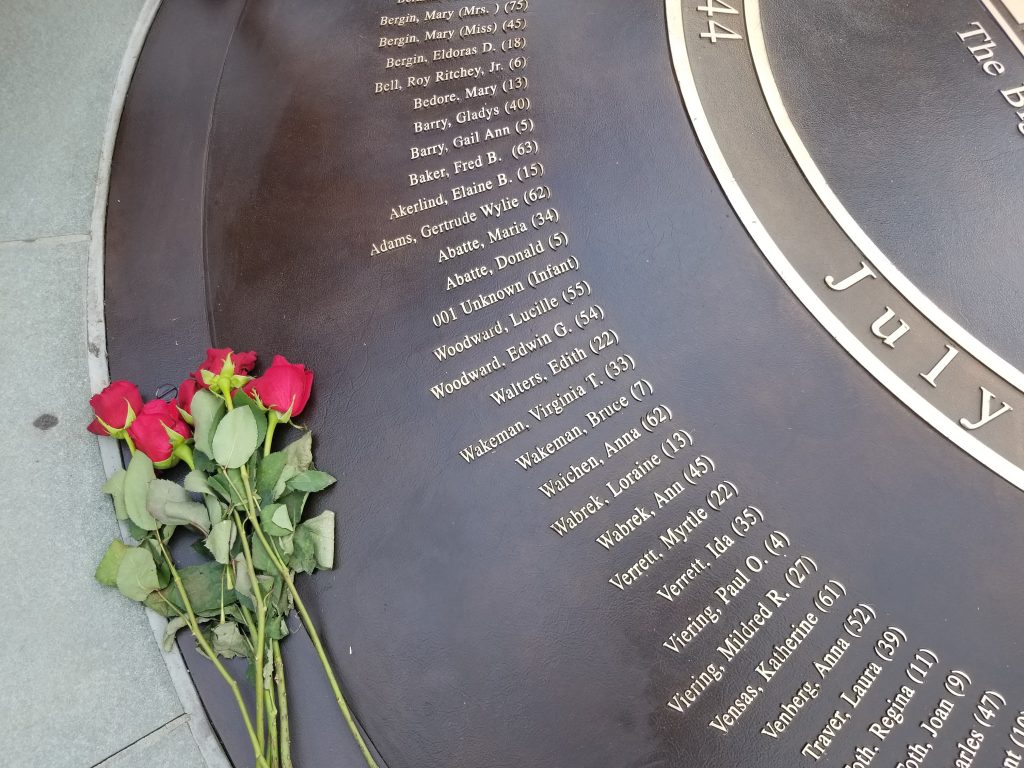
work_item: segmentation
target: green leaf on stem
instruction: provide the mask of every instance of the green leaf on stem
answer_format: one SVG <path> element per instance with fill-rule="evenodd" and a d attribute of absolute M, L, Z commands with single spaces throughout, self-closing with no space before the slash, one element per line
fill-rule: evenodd
<path fill-rule="evenodd" d="M 256 681 L 256 675 L 255 666 L 251 657 L 246 669 L 246 680 L 253 689 L 258 691 L 258 687 Z M 265 690 L 271 690 L 273 685 L 272 675 L 273 665 L 265 662 L 263 672 L 263 685 Z"/>
<path fill-rule="evenodd" d="M 120 592 L 130 599 L 141 602 L 160 586 L 155 562 L 149 550 L 141 547 L 128 547 L 122 555 L 116 578 L 116 585 Z"/>
<path fill-rule="evenodd" d="M 179 574 L 194 611 L 199 616 L 211 617 L 219 616 L 222 604 L 226 606 L 237 602 L 235 591 L 226 587 L 222 565 L 213 562 L 179 569 Z M 176 584 L 166 591 L 168 599 L 183 612 L 184 604 Z"/>
<path fill-rule="evenodd" d="M 193 502 L 185 489 L 173 482 L 157 478 L 150 483 L 147 499 L 147 510 L 156 520 L 167 525 L 191 525 L 206 534 L 210 529 L 211 523 L 209 512 L 203 504 Z"/>
<path fill-rule="evenodd" d="M 313 493 L 323 490 L 336 482 L 335 478 L 329 474 L 318 470 L 314 470 L 310 469 L 300 473 L 287 481 L 287 487 L 292 490 Z"/>
<path fill-rule="evenodd" d="M 237 533 L 233 520 L 224 520 L 214 525 L 205 541 L 205 546 L 217 562 L 223 565 L 229 564 L 231 558 L 231 550 L 236 541 Z"/>
<path fill-rule="evenodd" d="M 294 531 L 294 527 L 289 515 L 287 507 L 284 505 L 277 505 L 277 509 L 271 518 L 273 523 L 280 528 L 290 531 Z"/>
<path fill-rule="evenodd" d="M 246 570 L 246 575 L 236 582 L 236 592 L 240 598 L 239 602 L 245 604 L 248 609 L 256 611 L 254 592 Z M 258 572 L 256 577 L 260 587 L 261 593 L 266 601 L 269 591 L 273 588 L 274 582 L 273 577 L 268 574 Z M 239 569 L 245 569 L 243 555 L 239 553 L 236 564 Z M 242 590 L 243 587 L 245 591 L 243 595 Z"/>
<path fill-rule="evenodd" d="M 135 524 L 132 520 L 128 519 L 126 522 L 131 537 L 137 541 L 141 541 L 147 537 L 151 532 L 141 528 Z"/>
<path fill-rule="evenodd" d="M 239 408 L 230 412 L 221 420 L 213 437 L 213 458 L 221 465 L 230 469 L 239 468 L 245 464 L 258 446 L 258 430 L 254 416 L 250 408 Z"/>
<path fill-rule="evenodd" d="M 111 495 L 117 519 L 122 521 L 128 519 L 125 503 L 124 493 L 126 470 L 120 469 L 113 474 L 101 488 L 103 492 Z"/>
<path fill-rule="evenodd" d="M 160 478 L 150 481 L 147 497 L 147 510 L 152 514 L 161 512 L 167 503 L 173 501 L 189 501 L 190 497 L 187 491 L 176 483 Z"/>
<path fill-rule="evenodd" d="M 193 470 L 188 473 L 183 482 L 183 486 L 186 491 L 207 495 L 211 495 L 215 493 L 213 489 L 209 485 L 206 473 L 198 470 Z"/>
<path fill-rule="evenodd" d="M 263 506 L 260 511 L 260 520 L 264 530 L 268 535 L 276 537 L 287 536 L 293 531 L 293 526 L 289 517 L 287 508 L 284 504 L 278 503 Z"/>
<path fill-rule="evenodd" d="M 263 505 L 277 500 L 275 490 L 286 464 L 286 456 L 282 450 L 265 456 L 256 475 L 256 491 Z"/>
<path fill-rule="evenodd" d="M 277 577 L 261 577 L 261 582 L 265 580 L 264 591 L 268 612 L 266 626 L 267 638 L 281 640 L 290 633 L 285 621 L 294 608 L 290 591 L 285 587 L 283 579 Z"/>
<path fill-rule="evenodd" d="M 95 578 L 101 584 L 112 587 L 117 587 L 117 574 L 125 554 L 129 547 L 119 540 L 115 540 L 111 543 L 98 566 L 95 572 Z"/>
<path fill-rule="evenodd" d="M 225 606 L 224 615 L 225 617 L 244 625 L 246 619 L 239 602 L 230 606 Z"/>
<path fill-rule="evenodd" d="M 290 534 L 285 536 L 277 537 L 275 541 L 275 545 L 279 554 L 285 559 L 294 551 L 294 534 Z"/>
<path fill-rule="evenodd" d="M 219 497 L 229 504 L 234 503 L 235 497 L 229 485 L 221 475 L 208 477 L 208 483 Z"/>
<path fill-rule="evenodd" d="M 211 530 L 211 521 L 209 511 L 204 504 L 189 500 L 183 502 L 171 501 L 166 504 L 163 516 L 158 518 L 164 523 L 177 525 L 189 525 L 205 535 Z"/>
<path fill-rule="evenodd" d="M 287 464 L 294 467 L 299 472 L 304 472 L 312 466 L 312 433 L 306 430 L 301 437 L 287 445 L 283 451 L 286 456 Z"/>
<path fill-rule="evenodd" d="M 218 496 L 221 491 L 228 492 L 225 488 L 215 489 L 211 484 L 211 480 L 215 480 L 215 477 L 208 477 L 206 473 L 195 469 L 187 474 L 182 485 L 186 491 L 201 494 L 209 516 L 210 526 L 214 525 L 224 519 L 225 513 Z"/>
<path fill-rule="evenodd" d="M 246 597 L 251 603 L 254 599 L 251 581 L 245 559 L 244 554 L 240 552 L 234 556 L 231 562 L 235 587 L 235 591 L 241 596 Z"/>
<path fill-rule="evenodd" d="M 196 470 L 208 474 L 214 474 L 217 469 L 216 463 L 207 454 L 200 450 L 193 448 L 193 460 Z"/>
<path fill-rule="evenodd" d="M 218 498 L 213 495 L 205 496 L 204 494 L 203 498 L 212 526 L 226 518 L 226 511 Z"/>
<path fill-rule="evenodd" d="M 258 443 L 262 446 L 266 435 L 268 424 L 268 420 L 266 412 L 260 408 L 256 402 L 240 389 L 235 392 L 233 399 L 233 403 L 236 409 L 246 407 L 250 408 L 256 422 L 258 433 Z"/>
<path fill-rule="evenodd" d="M 254 479 L 258 476 L 258 472 L 262 457 L 261 450 L 257 449 L 253 453 L 246 466 L 249 479 L 251 484 L 254 483 Z M 255 486 L 251 485 L 254 496 L 255 494 Z M 258 499 L 255 500 L 259 503 Z"/>
<path fill-rule="evenodd" d="M 236 408 L 241 407 L 245 407 L 251 405 L 258 407 L 255 400 L 248 395 L 243 389 L 239 388 L 234 391 L 232 397 L 233 406 Z"/>
<path fill-rule="evenodd" d="M 139 545 L 149 550 L 152 556 L 156 566 L 158 579 L 159 589 L 163 589 L 168 586 L 171 580 L 171 574 L 170 569 L 165 560 L 159 545 L 155 539 L 148 537 Z M 164 526 L 164 531 L 174 531 L 174 526 Z"/>
<path fill-rule="evenodd" d="M 316 547 L 313 535 L 308 531 L 300 527 L 293 538 L 293 550 L 288 559 L 288 566 L 297 573 L 313 573 L 317 568 Z"/>
<path fill-rule="evenodd" d="M 152 593 L 143 601 L 143 605 L 158 614 L 168 619 L 176 617 L 181 613 L 177 609 L 169 604 L 161 591 L 157 590 Z"/>
<path fill-rule="evenodd" d="M 273 671 L 274 667 L 273 663 L 265 663 L 263 673 L 263 686 L 265 691 L 270 691 L 274 690 Z"/>
<path fill-rule="evenodd" d="M 155 531 L 160 525 L 147 509 L 147 500 L 150 483 L 155 479 L 155 474 L 152 461 L 141 451 L 137 451 L 131 459 L 124 478 L 124 491 L 125 511 L 130 521 L 144 531 Z"/>
<path fill-rule="evenodd" d="M 253 538 L 251 541 L 253 565 L 254 569 L 262 573 L 276 573 L 276 568 L 273 562 L 263 546 L 259 538 Z"/>
<path fill-rule="evenodd" d="M 289 462 L 289 457 L 283 450 L 268 455 L 260 465 L 257 475 L 257 490 L 263 504 L 278 501 L 287 490 L 286 482 L 299 473 L 299 469 L 293 464 Z"/>
<path fill-rule="evenodd" d="M 240 631 L 238 625 L 231 620 L 214 626 L 212 633 L 212 645 L 215 652 L 226 659 L 238 657 L 248 657 L 250 653 L 250 646 Z"/>
<path fill-rule="evenodd" d="M 267 574 L 258 574 L 257 578 L 265 601 L 267 601 L 268 608 L 272 605 L 275 586 L 278 577 Z"/>
<path fill-rule="evenodd" d="M 285 504 L 288 508 L 293 525 L 298 525 L 302 518 L 307 500 L 310 494 L 299 491 L 294 491 L 287 494 L 281 498 L 281 502 Z"/>
<path fill-rule="evenodd" d="M 317 566 L 324 569 L 332 569 L 334 565 L 335 535 L 335 514 L 331 511 L 326 511 L 321 514 L 302 523 L 296 528 L 295 539 L 296 552 L 299 548 L 301 541 L 311 541 L 314 550 Z"/>
<path fill-rule="evenodd" d="M 188 626 L 187 621 L 182 617 L 175 616 L 169 620 L 165 628 L 161 645 L 164 653 L 170 653 L 173 647 L 177 633 Z"/>
<path fill-rule="evenodd" d="M 272 614 L 286 617 L 292 613 L 294 607 L 292 595 L 285 585 L 284 581 L 279 575 L 273 578 L 273 584 L 269 594 L 268 603 Z"/>
<path fill-rule="evenodd" d="M 282 640 L 290 633 L 284 616 L 276 616 L 268 618 L 265 630 L 267 638 L 273 640 Z"/>
<path fill-rule="evenodd" d="M 191 405 L 191 409 L 194 425 L 195 448 L 207 457 L 213 456 L 212 441 L 216 429 L 225 412 L 225 404 L 220 398 L 207 390 L 201 389 L 195 393 Z"/>

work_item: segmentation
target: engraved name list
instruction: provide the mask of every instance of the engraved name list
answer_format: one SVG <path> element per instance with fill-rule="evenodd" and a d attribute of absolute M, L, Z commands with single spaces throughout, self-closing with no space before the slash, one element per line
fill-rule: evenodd
<path fill-rule="evenodd" d="M 531 504 L 544 512 L 546 534 L 565 547 L 582 548 L 605 566 L 603 582 L 593 584 L 612 600 L 642 600 L 669 630 L 648 640 L 673 674 L 665 678 L 661 713 L 725 739 L 742 730 L 791 753 L 792 764 L 914 767 L 995 764 L 1017 765 L 1024 750 L 1024 721 L 997 688 L 943 655 L 940 639 L 910 636 L 880 596 L 856 594 L 846 581 L 758 502 L 755 491 L 700 443 L 700 424 L 680 424 L 681 403 L 663 402 L 642 358 L 616 323 L 614 286 L 594 285 L 586 267 L 589 259 L 557 197 L 558 159 L 545 153 L 537 105 L 558 100 L 531 80 L 530 25 L 543 23 L 544 9 L 534 0 L 480 3 L 439 0 L 391 0 L 373 21 L 380 64 L 368 89 L 400 112 L 409 144 L 401 149 L 407 166 L 377 230 L 386 234 L 367 245 L 371 259 L 414 259 L 424 265 L 424 292 L 437 297 L 429 323 L 433 340 L 422 361 L 424 398 L 433 408 L 458 409 L 470 402 L 485 409 L 478 434 L 454 449 L 450 458 L 470 474 L 486 466 L 529 478 Z M 706 6 L 714 21 L 738 13 L 727 3 L 714 0 Z M 702 34 L 693 43 L 715 44 Z"/>

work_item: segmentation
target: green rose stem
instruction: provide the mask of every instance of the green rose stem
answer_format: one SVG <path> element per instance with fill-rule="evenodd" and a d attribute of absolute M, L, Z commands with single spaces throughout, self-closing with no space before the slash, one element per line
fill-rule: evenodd
<path fill-rule="evenodd" d="M 256 621 L 256 638 L 254 650 L 254 657 L 255 677 L 257 682 L 256 703 L 259 743 L 262 749 L 265 745 L 263 735 L 265 719 L 265 706 L 264 697 L 259 693 L 262 689 L 264 672 L 264 656 L 266 617 L 266 605 L 253 563 L 252 555 L 242 521 L 236 509 L 232 513 L 238 531 L 251 584 L 257 614 Z"/>
<path fill-rule="evenodd" d="M 256 505 L 251 488 L 251 482 L 247 465 L 243 464 L 240 468 L 240 473 L 244 482 L 247 500 L 247 513 L 249 521 L 271 561 L 287 586 L 292 596 L 297 610 L 318 655 L 340 711 L 369 768 L 379 768 L 361 734 L 349 708 L 315 626 L 295 586 L 290 571 L 282 561 L 263 531 L 255 512 Z M 234 410 L 229 384 L 221 382 L 220 389 L 228 411 Z M 265 456 L 270 443 L 270 422 L 268 417 L 268 434 L 264 445 Z M 246 537 L 242 535 L 243 547 L 247 547 Z M 261 697 L 257 694 L 257 702 L 261 702 Z M 258 583 L 254 581 L 254 587 L 258 588 Z"/>
<path fill-rule="evenodd" d="M 194 455 L 191 447 L 186 442 L 182 442 L 173 448 L 172 452 L 172 456 L 176 456 L 185 462 L 188 467 L 192 470 L 195 470 Z"/>
<path fill-rule="evenodd" d="M 272 409 L 268 411 L 268 423 L 263 452 L 263 457 L 266 458 L 271 452 L 272 442 L 275 430 L 280 421 L 280 416 L 277 411 Z"/>
<path fill-rule="evenodd" d="M 264 734 L 265 714 L 265 699 L 261 693 L 264 674 L 265 623 L 266 609 L 261 590 L 255 571 L 252 557 L 244 527 L 236 512 L 235 519 L 243 549 L 257 610 L 257 633 L 254 662 L 257 685 L 256 696 L 256 719 L 258 726 L 258 740 L 262 751 L 266 743 Z M 243 478 L 245 482 L 249 516 L 252 517 L 254 501 L 249 484 L 247 467 L 243 465 L 242 470 Z M 234 408 L 229 385 L 223 383 L 220 388 L 228 412 Z M 222 467 L 222 471 L 227 481 L 231 483 L 227 470 Z"/>
<path fill-rule="evenodd" d="M 272 639 L 271 644 L 275 667 L 275 680 L 277 688 L 278 704 L 280 719 L 280 746 L 281 768 L 293 768 L 290 745 L 290 730 L 284 664 L 280 649 L 280 642 Z"/>
<path fill-rule="evenodd" d="M 161 537 L 157 535 L 156 539 L 176 585 L 186 611 L 185 618 L 192 633 L 204 654 L 214 665 L 231 690 L 241 713 L 246 728 L 255 754 L 257 768 L 269 768 L 263 753 L 262 747 L 258 739 L 237 683 L 226 670 L 198 626 L 198 621 L 183 583 L 170 555 Z"/>
<path fill-rule="evenodd" d="M 274 679 L 277 685 L 279 704 L 271 710 L 273 695 L 271 691 L 267 697 L 267 709 L 273 712 L 272 718 L 268 718 L 268 727 L 270 731 L 270 749 L 274 760 L 280 751 L 281 760 L 280 768 L 292 768 L 290 749 L 290 727 L 288 721 L 287 699 L 285 687 L 283 659 L 280 653 L 279 641 L 271 640 L 273 650 L 271 659 L 267 663 L 271 665 Z M 253 559 L 243 524 L 236 509 L 233 513 L 236 526 L 240 533 L 245 559 L 249 568 L 251 581 L 258 586 L 253 565 Z M 243 465 L 242 470 L 248 508 L 254 510 L 249 519 L 255 519 L 255 509 L 259 506 L 253 494 L 247 466 Z M 267 445 L 272 437 L 272 432 L 278 421 L 272 411 L 267 434 Z M 241 496 L 227 472 L 223 471 L 224 477 L 234 492 Z M 265 630 L 261 634 L 265 635 Z"/>
<path fill-rule="evenodd" d="M 298 612 L 317 652 L 339 708 L 369 768 L 378 768 L 376 763 L 356 725 L 327 656 L 318 633 L 296 588 L 289 570 L 267 538 L 255 515 L 250 515 L 250 522 L 276 569 L 283 579 L 292 595 Z M 280 421 L 280 414 L 271 408 L 268 412 L 268 427 L 265 439 L 263 455 L 268 456 L 271 452 L 274 429 Z M 282 729 L 288 729 L 287 704 L 282 665 L 281 670 L 281 692 L 279 697 L 282 702 Z M 290 738 L 282 737 L 283 748 L 288 750 L 287 759 L 282 761 L 282 768 L 292 768 L 290 756 Z M 241 469 L 251 498 L 247 469 L 244 465 Z M 280 655 L 278 644 L 274 640 L 274 654 Z"/>
<path fill-rule="evenodd" d="M 277 720 L 278 716 L 277 708 L 275 703 L 274 686 L 263 688 L 263 696 L 266 701 L 266 710 L 268 713 L 268 743 L 270 768 L 280 768 Z M 271 668 L 272 676 L 274 664 L 272 657 L 268 664 Z M 262 688 L 264 681 L 259 681 Z"/>
<path fill-rule="evenodd" d="M 315 648 L 335 697 L 339 709 L 359 747 L 362 754 L 369 768 L 379 768 L 368 748 L 354 720 L 340 687 L 315 626 L 296 588 L 290 571 L 280 559 L 275 548 L 270 543 L 254 515 L 250 515 L 250 521 L 256 534 L 259 538 L 271 561 L 289 589 L 295 603 L 296 608 Z M 247 478 L 247 473 L 243 465 L 243 476 Z"/>
<path fill-rule="evenodd" d="M 255 654 L 255 639 L 258 635 L 257 623 L 253 618 L 252 614 L 243 602 L 239 602 L 239 607 L 241 610 L 245 624 L 252 639 L 249 644 Z M 233 577 L 233 572 L 231 566 L 227 564 L 225 571 L 229 589 L 235 589 L 236 581 Z M 268 724 L 269 731 L 273 736 L 276 732 L 277 726 L 275 722 L 271 721 Z M 275 759 L 278 749 L 271 743 L 271 759 Z M 241 526 L 236 512 L 234 515 L 236 526 Z M 278 768 L 272 762 L 271 768 Z M 278 717 L 275 711 L 273 717 Z M 252 572 L 249 567 L 247 571 Z"/>

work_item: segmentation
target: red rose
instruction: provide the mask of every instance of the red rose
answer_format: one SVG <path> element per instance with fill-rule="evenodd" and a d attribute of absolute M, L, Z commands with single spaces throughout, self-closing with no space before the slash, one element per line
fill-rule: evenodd
<path fill-rule="evenodd" d="M 191 405 L 193 397 L 200 387 L 199 383 L 192 378 L 189 378 L 182 382 L 178 389 L 176 401 L 177 407 L 186 415 L 191 415 Z"/>
<path fill-rule="evenodd" d="M 137 417 L 128 429 L 128 434 L 137 447 L 156 464 L 168 461 L 175 446 L 167 430 L 170 430 L 185 439 L 191 437 L 191 432 L 178 411 L 176 404 L 158 399 L 146 403 Z"/>
<path fill-rule="evenodd" d="M 230 355 L 234 370 L 232 375 L 239 376 L 247 375 L 255 365 L 257 356 L 254 351 L 246 352 L 236 352 L 229 348 L 208 348 L 207 357 L 204 362 L 192 375 L 196 382 L 202 387 L 206 388 L 202 373 L 205 369 L 215 376 L 222 375 L 226 358 Z"/>
<path fill-rule="evenodd" d="M 245 393 L 258 400 L 264 408 L 293 416 L 299 415 L 307 405 L 311 391 L 314 373 L 301 364 L 289 363 L 283 356 L 277 355 L 274 359 L 269 369 L 261 376 L 250 381 L 244 388 Z"/>
<path fill-rule="evenodd" d="M 122 430 L 131 423 L 144 407 L 142 397 L 135 384 L 127 381 L 114 381 L 99 393 L 93 396 L 89 401 L 96 417 L 87 427 L 89 431 L 102 436 L 106 436 Z"/>

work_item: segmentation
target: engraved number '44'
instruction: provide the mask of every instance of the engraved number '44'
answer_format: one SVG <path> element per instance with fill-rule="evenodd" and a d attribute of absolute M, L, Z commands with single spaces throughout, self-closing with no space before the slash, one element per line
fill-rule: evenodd
<path fill-rule="evenodd" d="M 713 18 L 716 14 L 731 15 L 737 15 L 738 11 L 723 0 L 706 0 L 705 4 L 697 6 L 697 10 L 703 12 L 709 17 L 707 31 L 700 32 L 700 37 L 709 40 L 712 44 L 721 40 L 740 40 L 742 36 Z"/>

